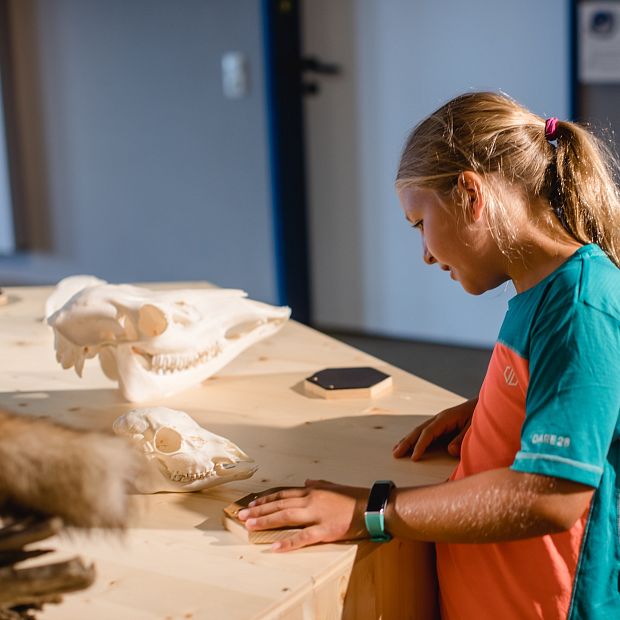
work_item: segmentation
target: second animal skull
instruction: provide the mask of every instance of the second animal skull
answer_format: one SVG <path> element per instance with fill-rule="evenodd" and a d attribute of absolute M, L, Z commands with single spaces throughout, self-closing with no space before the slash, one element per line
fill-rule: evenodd
<path fill-rule="evenodd" d="M 199 490 L 235 480 L 248 478 L 258 469 L 252 459 L 229 439 L 212 433 L 201 426 L 185 412 L 162 407 L 135 409 L 114 420 L 113 429 L 117 435 L 125 436 L 146 458 L 148 469 L 134 479 L 135 488 L 142 493 L 154 493 L 162 491 L 187 492 Z"/>

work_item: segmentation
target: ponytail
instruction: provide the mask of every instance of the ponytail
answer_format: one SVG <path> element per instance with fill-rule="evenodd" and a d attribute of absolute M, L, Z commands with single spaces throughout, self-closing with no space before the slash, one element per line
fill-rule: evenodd
<path fill-rule="evenodd" d="M 563 225 L 570 234 L 581 243 L 597 243 L 616 265 L 620 267 L 620 195 L 617 184 L 619 167 L 617 160 L 604 142 L 578 125 L 568 122 L 559 122 L 556 131 L 555 161 L 550 166 L 551 185 L 549 195 L 549 199 Z"/>

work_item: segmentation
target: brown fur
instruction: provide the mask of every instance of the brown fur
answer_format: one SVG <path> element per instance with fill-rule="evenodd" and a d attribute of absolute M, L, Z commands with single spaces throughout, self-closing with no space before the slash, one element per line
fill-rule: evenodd
<path fill-rule="evenodd" d="M 13 415 L 0 411 L 0 509 L 9 505 L 18 509 L 60 516 L 67 525 L 82 527 L 122 528 L 126 525 L 129 509 L 128 486 L 139 465 L 138 456 L 123 439 L 98 433 L 78 431 L 42 420 Z"/>

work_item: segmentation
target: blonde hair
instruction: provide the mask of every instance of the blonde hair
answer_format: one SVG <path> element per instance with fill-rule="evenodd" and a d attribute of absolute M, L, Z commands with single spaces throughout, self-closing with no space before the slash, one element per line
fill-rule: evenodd
<path fill-rule="evenodd" d="M 603 141 L 575 123 L 564 121 L 557 122 L 554 147 L 546 138 L 544 120 L 505 95 L 487 92 L 472 92 L 457 97 L 444 105 L 414 128 L 408 137 L 401 158 L 396 180 L 397 188 L 418 187 L 433 189 L 463 205 L 463 198 L 457 188 L 459 175 L 466 170 L 476 172 L 485 180 L 489 198 L 486 213 L 488 224 L 502 252 L 509 253 L 516 234 L 515 212 L 510 208 L 510 201 L 501 200 L 502 183 L 520 192 L 530 206 L 533 198 L 541 198 L 551 206 L 542 213 L 530 213 L 556 235 L 569 235 L 583 244 L 596 242 L 616 265 L 620 267 L 620 193 L 616 183 L 619 168 L 612 151 Z"/>

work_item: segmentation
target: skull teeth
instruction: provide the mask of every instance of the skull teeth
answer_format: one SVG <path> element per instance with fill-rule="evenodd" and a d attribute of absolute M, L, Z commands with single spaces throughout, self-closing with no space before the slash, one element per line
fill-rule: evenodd
<path fill-rule="evenodd" d="M 167 374 L 185 370 L 201 365 L 221 353 L 221 348 L 219 344 L 215 344 L 209 348 L 201 351 L 196 351 L 185 353 L 159 354 L 151 356 L 151 371 L 160 374 Z M 140 353 L 146 357 L 149 354 Z"/>
<path fill-rule="evenodd" d="M 170 480 L 174 482 L 187 482 L 204 479 L 209 477 L 209 476 L 213 475 L 213 471 L 206 471 L 191 473 L 176 471 L 170 475 Z"/>

